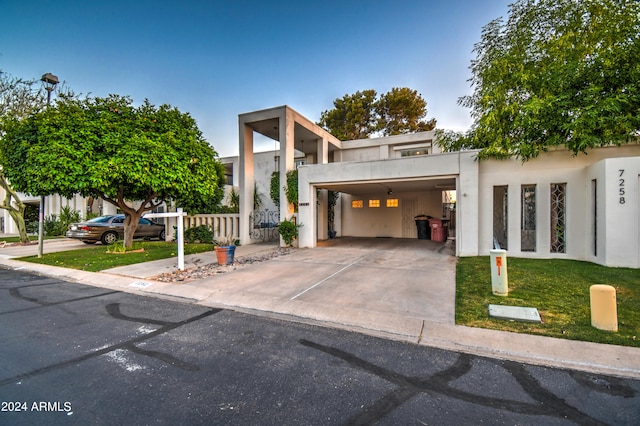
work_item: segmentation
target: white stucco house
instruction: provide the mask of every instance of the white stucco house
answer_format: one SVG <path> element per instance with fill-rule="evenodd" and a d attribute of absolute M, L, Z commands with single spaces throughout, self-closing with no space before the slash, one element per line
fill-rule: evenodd
<path fill-rule="evenodd" d="M 244 244 L 252 244 L 274 235 L 276 222 L 294 217 L 299 226 L 298 247 L 313 247 L 329 237 L 329 190 L 340 194 L 334 208 L 334 226 L 337 236 L 400 238 L 418 238 L 415 216 L 426 215 L 450 224 L 445 238 L 454 241 L 456 254 L 460 256 L 487 255 L 497 244 L 511 256 L 537 258 L 557 258 L 583 260 L 609 266 L 640 268 L 640 143 L 600 148 L 575 156 L 563 149 L 554 149 L 524 163 L 517 159 L 477 161 L 476 151 L 442 152 L 434 142 L 435 134 L 431 132 L 349 141 L 341 141 L 286 105 L 239 115 L 239 156 L 220 159 L 225 165 L 228 185 L 240 193 L 240 214 L 218 219 L 221 233 L 231 232 Z M 273 171 L 279 171 L 281 175 L 298 168 L 298 213 L 285 201 L 277 208 L 269 196 L 270 181 Z M 77 197 L 68 200 L 58 196 L 49 196 L 45 205 L 45 215 L 58 214 L 62 206 L 69 206 L 83 214 L 89 210 L 99 214 L 116 213 L 116 208 L 109 203 Z M 274 151 L 254 153 L 254 137 L 257 133 L 274 140 Z M 6 211 L 0 209 L 0 233 L 16 233 L 15 225 Z M 260 211 L 254 211 L 254 193 L 256 189 L 263 196 Z M 38 197 L 24 197 L 26 203 L 39 204 Z M 279 198 L 286 201 L 282 177 Z M 191 224 L 210 223 L 200 218 Z"/>
<path fill-rule="evenodd" d="M 340 192 L 340 196 L 335 208 L 335 230 L 339 236 L 402 238 L 417 238 L 415 216 L 422 215 L 446 219 L 450 225 L 448 236 L 455 241 L 456 253 L 460 256 L 487 255 L 496 244 L 507 250 L 510 256 L 538 258 L 558 258 L 584 260 L 610 266 L 640 268 L 640 144 L 604 147 L 576 156 L 564 149 L 555 149 L 525 163 L 517 159 L 477 161 L 475 151 L 442 153 L 434 142 L 434 132 L 350 141 L 339 140 L 287 105 L 239 115 L 239 156 L 237 160 L 227 159 L 234 181 L 240 192 L 240 240 L 242 244 L 252 244 L 250 219 L 253 208 L 254 185 L 277 168 L 283 176 L 288 170 L 298 168 L 299 211 L 294 214 L 291 204 L 281 203 L 279 218 L 296 217 L 299 228 L 298 247 L 313 247 L 328 237 L 328 191 Z M 254 153 L 253 136 L 257 133 L 279 142 L 279 150 L 267 153 Z M 279 199 L 286 200 L 283 187 Z M 268 181 L 258 187 L 268 189 Z"/>

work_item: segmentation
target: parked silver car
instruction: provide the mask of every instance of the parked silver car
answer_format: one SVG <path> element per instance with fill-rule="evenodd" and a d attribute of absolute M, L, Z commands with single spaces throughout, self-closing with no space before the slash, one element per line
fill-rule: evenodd
<path fill-rule="evenodd" d="M 78 239 L 87 244 L 93 244 L 100 240 L 105 245 L 111 244 L 124 238 L 124 221 L 125 217 L 122 213 L 118 215 L 110 215 L 100 216 L 83 222 L 70 224 L 67 231 L 66 236 L 70 238 Z M 157 238 L 164 242 L 165 239 L 165 226 L 157 224 L 145 218 L 140 218 L 138 226 L 133 238 Z"/>

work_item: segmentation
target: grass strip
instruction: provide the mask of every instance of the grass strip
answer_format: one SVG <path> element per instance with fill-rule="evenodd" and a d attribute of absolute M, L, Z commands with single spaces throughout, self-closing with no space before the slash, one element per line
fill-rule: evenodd
<path fill-rule="evenodd" d="M 144 252 L 111 253 L 107 253 L 108 246 L 98 245 L 94 247 L 51 253 L 45 253 L 41 259 L 36 256 L 23 257 L 18 260 L 42 264 L 95 272 L 116 267 L 169 258 L 177 256 L 177 244 L 169 242 L 136 242 L 135 248 L 143 248 Z M 200 253 L 214 250 L 214 244 L 184 244 L 184 255 Z"/>

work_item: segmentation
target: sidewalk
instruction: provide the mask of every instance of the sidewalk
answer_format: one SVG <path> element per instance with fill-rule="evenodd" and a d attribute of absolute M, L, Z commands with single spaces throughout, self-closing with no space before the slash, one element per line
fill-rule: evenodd
<path fill-rule="evenodd" d="M 207 278 L 181 284 L 154 281 L 150 278 L 163 273 L 177 270 L 176 258 L 150 262 L 94 273 L 28 263 L 9 258 L 8 247 L 0 249 L 0 266 L 25 270 L 70 281 L 127 292 L 234 310 L 283 319 L 343 329 L 403 341 L 495 358 L 625 377 L 640 378 L 640 349 L 489 330 L 455 325 L 455 257 L 442 252 L 443 248 L 418 246 L 385 250 L 384 244 L 395 244 L 391 241 L 370 241 L 366 246 L 353 244 L 292 250 L 291 254 L 261 262 L 239 266 Z M 258 244 L 236 247 L 236 259 L 269 253 L 276 246 Z M 211 252 L 185 256 L 185 268 L 216 262 L 215 254 Z M 45 242 L 45 254 L 49 248 Z"/>

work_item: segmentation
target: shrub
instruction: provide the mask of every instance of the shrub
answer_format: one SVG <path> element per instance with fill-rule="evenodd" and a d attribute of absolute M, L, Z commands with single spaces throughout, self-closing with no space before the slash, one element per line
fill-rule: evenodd
<path fill-rule="evenodd" d="M 56 215 L 51 215 L 44 218 L 43 223 L 43 230 L 45 235 L 50 236 L 57 236 L 62 235 L 66 232 L 66 228 L 63 228 L 61 222 Z"/>
<path fill-rule="evenodd" d="M 278 224 L 278 231 L 284 241 L 288 246 L 292 246 L 293 241 L 298 235 L 298 228 L 303 225 L 298 225 L 294 222 L 293 218 L 289 220 L 285 219 Z"/>
<path fill-rule="evenodd" d="M 184 232 L 184 239 L 185 243 L 213 243 L 213 230 L 209 226 L 205 225 L 200 225 L 195 227 L 186 229 Z M 173 238 L 177 240 L 177 235 Z"/>

